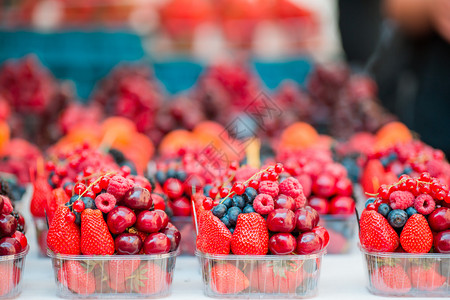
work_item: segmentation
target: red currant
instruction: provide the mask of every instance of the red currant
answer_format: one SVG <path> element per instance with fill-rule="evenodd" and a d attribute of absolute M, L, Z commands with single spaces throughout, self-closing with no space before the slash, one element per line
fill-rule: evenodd
<path fill-rule="evenodd" d="M 45 168 L 47 171 L 51 171 L 55 170 L 55 165 L 52 161 L 48 161 L 45 166 Z"/>
<path fill-rule="evenodd" d="M 238 195 L 242 195 L 244 193 L 245 189 L 245 188 L 244 184 L 240 183 L 241 182 L 237 182 L 233 184 L 232 191 L 233 191 Z"/>
<path fill-rule="evenodd" d="M 75 214 L 72 212 L 68 212 L 65 216 L 65 221 L 68 223 L 74 223 L 76 218 Z"/>
<path fill-rule="evenodd" d="M 251 180 L 248 184 L 248 186 L 254 188 L 256 190 L 258 190 L 259 186 L 259 181 L 257 180 Z"/>
<path fill-rule="evenodd" d="M 439 181 L 435 181 L 431 183 L 430 187 L 432 192 L 437 193 L 441 190 L 442 190 L 442 186 Z"/>
<path fill-rule="evenodd" d="M 213 207 L 213 200 L 211 198 L 207 197 L 203 200 L 203 205 L 204 209 L 209 210 L 211 210 Z"/>
<path fill-rule="evenodd" d="M 51 177 L 51 181 L 55 186 L 59 186 L 60 182 L 61 181 L 59 176 L 55 174 L 54 173 Z"/>
<path fill-rule="evenodd" d="M 271 167 L 267 168 L 266 172 L 268 173 L 275 172 L 274 167 Z"/>
<path fill-rule="evenodd" d="M 99 185 L 102 189 L 106 189 L 107 188 L 109 184 L 110 178 L 106 176 L 104 176 L 100 179 L 99 184 Z"/>
<path fill-rule="evenodd" d="M 283 172 L 283 165 L 281 163 L 277 163 L 275 166 L 274 171 L 275 169 L 275 172 L 279 174 Z"/>
<path fill-rule="evenodd" d="M 446 195 L 444 199 L 444 200 L 446 203 L 450 203 L 450 190 Z"/>
<path fill-rule="evenodd" d="M 236 161 L 232 161 L 230 164 L 229 169 L 233 170 L 237 170 L 239 166 L 239 163 Z"/>
<path fill-rule="evenodd" d="M 78 200 L 74 202 L 73 206 L 73 210 L 77 212 L 82 212 L 84 210 L 85 206 L 84 202 L 80 200 Z"/>
<path fill-rule="evenodd" d="M 80 174 L 75 177 L 75 181 L 81 183 L 83 180 L 83 176 L 84 175 Z"/>
<path fill-rule="evenodd" d="M 73 192 L 73 187 L 75 187 L 71 184 L 69 184 L 65 186 L 64 190 L 67 195 L 67 196 L 71 197 Z"/>
<path fill-rule="evenodd" d="M 84 177 L 88 177 L 92 175 L 94 172 L 93 168 L 92 167 L 88 167 L 84 169 L 83 173 Z"/>
<path fill-rule="evenodd" d="M 421 174 L 419 178 L 420 181 L 426 182 L 430 182 L 431 180 L 431 175 L 427 172 L 425 172 Z"/>
<path fill-rule="evenodd" d="M 446 191 L 445 191 L 441 189 L 442 190 L 440 190 L 437 192 L 435 194 L 436 199 L 440 200 L 444 200 L 447 194 Z"/>
<path fill-rule="evenodd" d="M 376 207 L 375 204 L 371 203 L 372 204 L 368 204 L 366 208 L 368 210 L 375 210 Z"/>
<path fill-rule="evenodd" d="M 86 185 L 85 185 L 82 183 L 77 183 L 74 187 L 74 192 L 79 195 L 83 193 L 86 189 Z"/>
<path fill-rule="evenodd" d="M 399 181 L 403 181 L 409 179 L 410 177 L 406 174 L 404 174 L 400 176 Z"/>
<path fill-rule="evenodd" d="M 411 191 L 415 190 L 415 189 L 417 186 L 417 181 L 411 178 L 410 178 L 406 180 L 406 185 L 408 190 Z"/>
<path fill-rule="evenodd" d="M 398 189 L 402 191 L 404 191 L 408 190 L 408 187 L 406 182 L 405 181 L 401 182 L 398 186 Z"/>
<path fill-rule="evenodd" d="M 87 190 L 83 196 L 85 197 L 88 197 L 92 199 L 95 199 L 96 195 L 92 190 L 88 190 L 88 192 Z"/>
<path fill-rule="evenodd" d="M 379 197 L 381 197 L 383 199 L 389 199 L 389 190 L 386 185 L 382 185 L 378 190 Z"/>
<path fill-rule="evenodd" d="M 431 191 L 430 184 L 426 183 L 421 183 L 420 185 L 420 189 L 421 193 L 428 194 L 430 194 Z"/>
<path fill-rule="evenodd" d="M 229 193 L 229 188 L 224 187 L 220 189 L 220 197 L 222 198 L 226 197 Z"/>
<path fill-rule="evenodd" d="M 92 190 L 95 194 L 99 194 L 102 190 L 102 189 L 98 183 L 92 186 Z"/>
<path fill-rule="evenodd" d="M 216 197 L 219 192 L 218 188 L 217 187 L 213 187 L 209 192 L 209 196 L 214 199 L 215 197 L 216 199 Z"/>
<path fill-rule="evenodd" d="M 127 177 L 131 174 L 131 170 L 129 166 L 122 166 L 121 168 L 121 172 L 123 177 Z"/>
<path fill-rule="evenodd" d="M 269 180 L 269 174 L 265 172 L 266 173 L 261 174 L 261 181 L 265 181 Z"/>
<path fill-rule="evenodd" d="M 61 177 L 66 177 L 67 175 L 67 169 L 64 167 L 57 167 L 56 170 L 56 174 Z"/>
<path fill-rule="evenodd" d="M 274 171 L 273 171 L 269 173 L 268 178 L 270 181 L 276 181 L 278 178 L 278 173 L 277 173 Z"/>

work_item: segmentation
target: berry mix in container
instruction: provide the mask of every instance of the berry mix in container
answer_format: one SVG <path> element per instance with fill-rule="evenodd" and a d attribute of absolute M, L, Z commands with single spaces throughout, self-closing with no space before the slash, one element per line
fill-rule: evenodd
<path fill-rule="evenodd" d="M 115 297 L 119 294 L 123 296 L 164 296 L 170 293 L 177 250 L 181 237 L 179 232 L 163 210 L 155 209 L 151 193 L 151 187 L 148 181 L 138 176 L 133 176 L 123 169 L 118 171 L 86 173 L 75 185 L 70 198 L 65 194 L 67 202 L 58 205 L 50 221 L 50 226 L 47 237 L 48 254 L 52 259 L 59 296 L 66 297 Z"/>
<path fill-rule="evenodd" d="M 417 177 L 412 178 L 407 175 L 402 175 L 397 183 L 389 186 L 384 185 L 380 187 L 377 194 L 373 194 L 373 198 L 369 198 L 360 217 L 360 246 L 366 260 L 367 272 L 369 280 L 368 288 L 371 293 L 392 296 L 448 296 L 450 292 L 448 283 L 450 282 L 450 194 L 448 185 L 442 183 L 425 171 Z"/>
<path fill-rule="evenodd" d="M 321 259 L 329 242 L 329 236 L 326 229 L 318 225 L 319 215 L 316 210 L 306 205 L 306 198 L 301 184 L 294 177 L 281 177 L 283 170 L 283 164 L 277 164 L 252 173 L 246 180 L 233 182 L 231 188 L 224 186 L 216 194 L 209 192 L 213 198 L 202 195 L 194 197 L 196 220 L 198 231 L 196 244 L 197 252 L 201 262 L 205 295 L 219 297 L 243 296 L 248 297 L 288 297 L 311 296 L 317 294 L 317 284 L 320 272 Z M 244 169 L 248 174 L 252 167 L 243 167 L 236 172 L 240 174 Z"/>

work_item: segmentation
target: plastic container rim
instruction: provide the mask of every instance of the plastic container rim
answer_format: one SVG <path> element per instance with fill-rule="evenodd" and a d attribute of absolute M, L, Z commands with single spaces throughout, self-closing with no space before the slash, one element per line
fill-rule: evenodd
<path fill-rule="evenodd" d="M 360 243 L 358 243 L 358 247 L 363 254 L 379 257 L 388 258 L 434 258 L 432 259 L 441 258 L 450 258 L 450 254 L 434 253 L 408 253 L 386 252 L 372 252 L 367 250 L 362 247 Z"/>
<path fill-rule="evenodd" d="M 223 255 L 219 254 L 210 254 L 204 253 L 196 249 L 195 254 L 197 256 L 203 258 L 222 260 L 254 260 L 261 261 L 274 260 L 278 261 L 296 259 L 301 260 L 314 259 L 319 258 L 326 254 L 326 249 L 322 249 L 320 252 L 312 254 L 304 255 L 241 255 L 227 254 Z"/>
<path fill-rule="evenodd" d="M 25 250 L 24 250 L 19 253 L 11 255 L 0 256 L 0 262 L 9 261 L 19 259 L 24 257 L 28 254 L 30 247 L 28 244 Z"/>
<path fill-rule="evenodd" d="M 153 260 L 166 259 L 173 258 L 179 255 L 180 250 L 179 248 L 175 251 L 163 254 L 155 254 L 149 255 L 145 254 L 133 255 L 77 255 L 59 254 L 55 253 L 49 249 L 47 249 L 47 255 L 51 258 L 70 260 L 102 260 L 106 261 L 111 260 L 143 260 L 143 258 L 146 260 Z"/>

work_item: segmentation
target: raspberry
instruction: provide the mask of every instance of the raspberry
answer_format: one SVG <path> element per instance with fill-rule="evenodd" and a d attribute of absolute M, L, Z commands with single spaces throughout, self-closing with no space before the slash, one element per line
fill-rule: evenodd
<path fill-rule="evenodd" d="M 435 202 L 431 196 L 427 194 L 420 194 L 414 201 L 414 207 L 417 211 L 418 212 L 424 215 L 427 215 L 434 211 L 436 205 Z"/>
<path fill-rule="evenodd" d="M 266 194 L 272 197 L 273 198 L 277 196 L 279 192 L 279 190 L 278 183 L 274 181 L 263 181 L 259 183 L 259 188 L 258 190 L 260 194 Z"/>
<path fill-rule="evenodd" d="M 299 182 L 298 180 L 293 177 L 289 177 L 280 183 L 279 188 L 280 193 L 291 197 L 295 199 L 300 196 L 303 192 L 303 188 Z"/>
<path fill-rule="evenodd" d="M 295 197 L 295 201 L 296 209 L 298 209 L 304 207 L 307 201 L 307 200 L 306 196 L 302 193 L 301 195 L 296 198 Z"/>
<path fill-rule="evenodd" d="M 120 200 L 132 186 L 132 185 L 129 180 L 119 175 L 116 175 L 110 179 L 109 184 L 107 190 L 107 192 L 113 195 L 118 200 Z"/>
<path fill-rule="evenodd" d="M 116 199 L 112 194 L 108 193 L 104 193 L 99 195 L 95 198 L 95 203 L 98 209 L 104 213 L 107 213 L 111 211 L 115 206 L 117 201 Z"/>
<path fill-rule="evenodd" d="M 255 197 L 253 204 L 253 207 L 258 214 L 264 215 L 268 214 L 272 211 L 274 210 L 274 202 L 273 198 L 269 195 L 265 194 L 260 194 Z"/>
<path fill-rule="evenodd" d="M 414 204 L 414 196 L 411 192 L 405 191 L 395 191 L 390 194 L 389 198 L 390 202 L 390 205 L 392 209 L 400 209 L 404 210 L 410 207 Z"/>

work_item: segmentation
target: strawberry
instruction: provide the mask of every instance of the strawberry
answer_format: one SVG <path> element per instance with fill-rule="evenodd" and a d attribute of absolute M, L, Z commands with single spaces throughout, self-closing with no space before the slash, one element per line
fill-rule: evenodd
<path fill-rule="evenodd" d="M 399 243 L 399 239 L 398 235 L 395 231 L 389 224 L 387 220 L 382 215 L 377 212 L 373 210 L 364 210 L 361 215 L 360 224 L 360 233 L 359 235 L 361 244 L 365 249 L 369 251 L 380 252 L 392 252 L 398 247 Z"/>
<path fill-rule="evenodd" d="M 114 241 L 106 223 L 104 220 L 103 215 L 101 211 L 97 209 L 85 209 L 81 214 L 81 253 L 85 255 L 112 255 L 114 252 Z"/>
<path fill-rule="evenodd" d="M 169 282 L 169 278 L 168 274 L 163 271 L 160 266 L 151 262 L 147 262 L 139 267 L 134 274 L 130 279 L 130 283 L 134 291 L 135 291 L 141 294 L 154 294 L 159 293 L 168 288 Z"/>
<path fill-rule="evenodd" d="M 0 296 L 4 297 L 5 296 L 12 291 L 13 288 L 19 283 L 20 279 L 20 270 L 12 264 L 8 262 L 2 262 L 4 263 L 0 263 Z"/>
<path fill-rule="evenodd" d="M 50 226 L 47 236 L 47 244 L 49 249 L 56 253 L 63 254 L 71 254 L 76 255 L 80 254 L 80 230 L 75 223 L 69 223 L 65 220 L 65 216 L 70 212 L 69 208 L 64 206 L 60 206 L 56 211 L 53 219 Z"/>
<path fill-rule="evenodd" d="M 111 283 L 120 283 L 118 282 L 124 283 L 139 266 L 140 264 L 140 260 L 111 260 L 106 264 L 105 271 L 108 276 Z"/>
<path fill-rule="evenodd" d="M 248 213 L 244 214 L 239 214 L 231 242 L 231 249 L 234 254 L 239 255 L 265 255 L 268 251 L 268 245 L 269 235 L 265 219 L 259 213 Z"/>
<path fill-rule="evenodd" d="M 199 233 L 197 237 L 196 244 L 198 250 L 204 253 L 215 254 L 230 254 L 230 247 L 232 236 L 230 231 L 220 219 L 213 215 L 211 211 L 204 211 L 199 218 Z"/>
<path fill-rule="evenodd" d="M 432 264 L 434 265 L 428 266 L 419 266 L 415 265 L 410 268 L 409 272 L 411 280 L 412 286 L 417 289 L 427 291 L 431 291 L 439 288 L 443 286 L 446 281 L 446 277 L 441 275 L 436 270 L 436 265 Z"/>
<path fill-rule="evenodd" d="M 78 294 L 83 294 L 88 295 L 94 293 L 96 285 L 95 283 L 95 279 L 92 273 L 87 271 L 78 261 L 68 260 L 63 265 L 59 270 L 57 276 L 60 283 L 67 287 L 72 291 Z"/>
<path fill-rule="evenodd" d="M 45 217 L 45 208 L 47 207 L 47 203 L 49 198 L 51 199 L 52 190 L 45 178 L 39 176 L 33 184 L 33 195 L 30 204 L 30 210 L 31 214 L 35 217 Z"/>
<path fill-rule="evenodd" d="M 248 275 L 252 289 L 265 293 L 295 293 L 296 289 L 303 281 L 303 270 L 301 261 L 298 266 L 295 262 L 285 261 L 275 261 L 271 263 L 260 264 Z"/>
<path fill-rule="evenodd" d="M 211 287 L 214 292 L 221 294 L 233 294 L 238 293 L 248 288 L 250 284 L 248 279 L 242 271 L 231 264 L 226 263 L 224 264 L 218 264 L 214 265 L 211 269 L 210 280 Z"/>
<path fill-rule="evenodd" d="M 329 236 L 329 243 L 327 249 L 327 253 L 335 254 L 346 253 L 348 250 L 350 246 L 348 241 L 346 237 L 344 237 L 342 233 L 333 230 L 329 228 L 327 229 Z"/>
<path fill-rule="evenodd" d="M 407 221 L 401 233 L 400 237 L 400 241 L 401 245 L 406 252 L 411 253 L 427 253 L 430 251 L 433 244 L 433 236 L 430 228 L 426 219 L 423 215 L 419 214 L 413 214 Z"/>
<path fill-rule="evenodd" d="M 384 265 L 375 270 L 371 276 L 371 280 L 372 284 L 377 290 L 388 293 L 392 293 L 393 292 L 397 294 L 401 293 L 402 294 L 407 293 L 411 288 L 411 282 L 404 269 L 399 265 L 394 266 Z"/>
<path fill-rule="evenodd" d="M 382 179 L 385 173 L 384 168 L 380 161 L 377 159 L 373 159 L 368 161 L 365 167 L 361 176 L 361 184 L 363 188 L 366 193 L 376 193 L 380 185 L 381 185 Z"/>
<path fill-rule="evenodd" d="M 48 220 L 51 224 L 51 222 L 58 207 L 65 204 L 65 203 L 69 202 L 69 198 L 65 192 L 63 188 L 57 188 L 52 191 L 52 197 L 47 197 L 47 201 L 46 205 L 47 209 L 47 214 Z"/>

